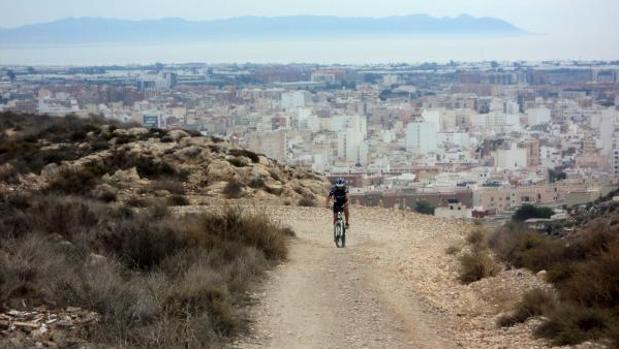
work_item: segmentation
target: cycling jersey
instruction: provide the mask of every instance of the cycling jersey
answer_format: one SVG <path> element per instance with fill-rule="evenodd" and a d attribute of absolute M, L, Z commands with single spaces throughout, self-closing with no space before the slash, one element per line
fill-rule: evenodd
<path fill-rule="evenodd" d="M 333 197 L 334 201 L 333 209 L 337 212 L 343 210 L 343 206 L 347 201 L 347 197 L 348 191 L 347 187 L 343 187 L 337 188 L 339 187 L 333 186 L 329 193 L 329 197 Z"/>

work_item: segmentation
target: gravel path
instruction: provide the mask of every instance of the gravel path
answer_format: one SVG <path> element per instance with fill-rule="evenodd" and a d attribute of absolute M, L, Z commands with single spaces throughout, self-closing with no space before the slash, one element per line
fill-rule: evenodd
<path fill-rule="evenodd" d="M 384 219 L 377 219 L 376 214 L 368 215 L 363 214 L 365 210 L 355 210 L 358 216 L 353 218 L 347 249 L 336 249 L 332 240 L 329 211 L 323 208 L 292 209 L 281 208 L 268 213 L 276 219 L 291 226 L 297 232 L 297 238 L 292 242 L 289 261 L 274 270 L 262 290 L 255 295 L 259 303 L 252 312 L 253 336 L 234 344 L 236 348 L 428 348 L 436 349 L 456 347 L 450 335 L 441 329 L 440 316 L 433 313 L 420 302 L 413 288 L 403 285 L 397 266 L 398 259 L 390 253 L 400 250 L 412 237 L 404 229 L 396 229 Z"/>

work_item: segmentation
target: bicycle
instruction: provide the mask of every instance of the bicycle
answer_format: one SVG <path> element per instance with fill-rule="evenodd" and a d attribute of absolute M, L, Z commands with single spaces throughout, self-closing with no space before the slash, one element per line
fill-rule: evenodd
<path fill-rule="evenodd" d="M 340 210 L 337 214 L 337 218 L 334 227 L 334 242 L 338 248 L 344 248 L 346 244 L 346 226 L 344 220 L 344 212 Z"/>

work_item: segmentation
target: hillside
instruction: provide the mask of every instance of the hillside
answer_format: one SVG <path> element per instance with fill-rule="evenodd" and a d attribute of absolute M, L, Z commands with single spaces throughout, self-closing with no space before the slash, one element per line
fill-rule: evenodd
<path fill-rule="evenodd" d="M 1 114 L 0 119 L 0 348 L 219 348 L 248 330 L 244 309 L 248 301 L 247 294 L 267 271 L 288 258 L 288 245 L 294 231 L 260 212 L 241 208 L 238 204 L 267 205 L 314 205 L 317 195 L 323 196 L 327 184 L 324 178 L 314 173 L 281 165 L 261 155 L 241 149 L 219 139 L 190 134 L 184 131 L 151 130 L 112 123 L 98 119 L 56 118 L 28 115 Z M 193 207 L 197 212 L 183 212 L 182 207 Z"/>
<path fill-rule="evenodd" d="M 237 199 L 242 198 L 263 201 L 276 201 L 287 204 L 297 204 L 301 199 L 310 204 L 319 197 L 323 197 L 328 184 L 325 178 L 310 171 L 287 167 L 259 154 L 236 147 L 220 139 L 192 134 L 182 130 L 169 131 L 126 126 L 95 119 L 59 118 L 25 115 L 0 114 L 0 182 L 0 189 L 58 191 L 68 194 L 78 194 L 100 199 L 133 203 L 137 205 L 142 201 L 158 197 L 167 198 L 186 194 L 193 204 L 215 198 Z M 182 199 L 176 198 L 181 203 Z"/>

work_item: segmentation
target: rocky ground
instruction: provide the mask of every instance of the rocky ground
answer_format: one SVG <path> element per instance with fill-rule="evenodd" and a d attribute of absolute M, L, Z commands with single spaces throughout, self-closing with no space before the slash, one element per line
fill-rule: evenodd
<path fill-rule="evenodd" d="M 459 264 L 456 256 L 445 253 L 449 246 L 465 246 L 464 239 L 473 226 L 461 221 L 451 221 L 394 210 L 354 207 L 348 248 L 336 249 L 332 240 L 329 212 L 326 208 L 275 207 L 257 207 L 282 223 L 293 227 L 298 237 L 293 241 L 290 260 L 273 271 L 265 284 L 252 295 L 257 304 L 251 311 L 252 331 L 248 337 L 234 343 L 233 348 L 515 348 L 546 348 L 549 344 L 533 337 L 532 330 L 539 322 L 538 318 L 510 328 L 498 328 L 495 324 L 498 317 L 513 306 L 523 292 L 534 287 L 550 287 L 526 270 L 507 270 L 494 277 L 463 286 L 457 279 Z M 598 348 L 593 343 L 585 343 L 576 348 Z"/>

